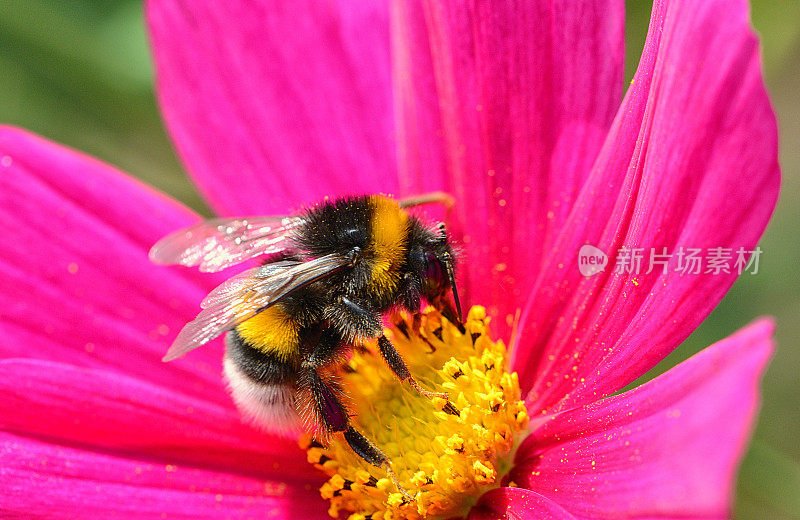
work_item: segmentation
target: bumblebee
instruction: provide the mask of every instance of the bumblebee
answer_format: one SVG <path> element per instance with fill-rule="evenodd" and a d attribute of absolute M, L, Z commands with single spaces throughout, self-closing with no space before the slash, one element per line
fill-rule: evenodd
<path fill-rule="evenodd" d="M 346 361 L 349 348 L 376 337 L 379 350 L 396 376 L 424 396 L 447 396 L 425 391 L 415 380 L 397 350 L 383 334 L 382 316 L 391 310 L 402 309 L 418 314 L 423 299 L 440 309 L 444 317 L 461 326 L 461 309 L 455 282 L 454 252 L 443 223 L 429 228 L 406 210 L 413 205 L 448 200 L 446 195 L 435 194 L 399 201 L 380 195 L 350 197 L 327 201 L 294 216 L 208 220 L 161 239 L 149 253 L 154 263 L 198 266 L 201 271 L 213 272 L 262 256 L 262 264 L 234 276 L 208 294 L 201 304 L 203 311 L 182 329 L 163 359 L 167 361 L 177 358 L 226 332 L 224 370 L 236 406 L 265 429 L 277 432 L 309 430 L 321 441 L 333 433 L 341 433 L 354 452 L 367 462 L 391 472 L 389 460 L 377 446 L 352 427 L 344 401 L 346 390 L 337 384 L 336 371 Z M 445 296 L 451 292 L 455 308 Z"/>

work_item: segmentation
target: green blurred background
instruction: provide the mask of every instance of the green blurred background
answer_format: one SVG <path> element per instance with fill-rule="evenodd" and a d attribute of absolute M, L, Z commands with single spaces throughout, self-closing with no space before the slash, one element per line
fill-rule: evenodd
<path fill-rule="evenodd" d="M 106 1 L 0 0 L 0 122 L 22 126 L 98 157 L 142 179 L 207 215 L 207 209 L 183 173 L 161 122 L 152 91 L 152 73 L 139 0 Z M 777 316 L 779 349 L 763 381 L 763 406 L 754 439 L 740 471 L 735 512 L 737 519 L 800 519 L 800 351 L 796 339 L 800 334 L 800 274 L 800 249 L 797 238 L 800 233 L 800 202 L 798 195 L 800 157 L 800 2 L 793 0 L 753 0 L 752 20 L 762 39 L 766 79 L 779 120 L 781 135 L 782 192 L 778 209 L 760 245 L 764 251 L 758 276 L 743 275 L 722 303 L 697 331 L 646 378 L 651 378 L 761 315 Z M 628 1 L 627 44 L 627 80 L 632 77 L 647 29 L 650 2 Z"/>

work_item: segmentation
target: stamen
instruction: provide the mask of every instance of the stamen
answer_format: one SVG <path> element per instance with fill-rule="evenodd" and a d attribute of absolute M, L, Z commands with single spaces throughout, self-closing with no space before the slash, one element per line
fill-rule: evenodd
<path fill-rule="evenodd" d="M 365 349 L 357 350 L 340 375 L 349 398 L 348 406 L 355 428 L 366 436 L 388 456 L 391 466 L 382 468 L 372 466 L 356 455 L 344 440 L 335 435 L 326 448 L 306 437 L 300 445 L 308 451 L 308 460 L 331 477 L 321 488 L 321 497 L 330 500 L 329 514 L 351 520 L 424 519 L 440 519 L 464 516 L 482 493 L 498 486 L 511 465 L 515 449 L 528 425 L 528 415 L 520 394 L 517 374 L 507 372 L 507 350 L 501 341 L 494 342 L 489 335 L 487 318 L 483 307 L 472 307 L 462 331 L 433 309 L 426 309 L 420 321 L 405 315 L 385 332 L 404 359 L 425 393 L 446 393 L 450 399 L 422 395 L 397 379 L 381 357 L 376 344 L 367 344 Z"/>

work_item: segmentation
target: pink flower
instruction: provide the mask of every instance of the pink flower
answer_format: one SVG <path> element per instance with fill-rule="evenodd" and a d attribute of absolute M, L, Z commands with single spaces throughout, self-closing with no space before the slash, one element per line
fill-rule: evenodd
<path fill-rule="evenodd" d="M 468 302 L 486 304 L 501 326 L 521 308 L 515 362 L 530 415 L 539 426 L 520 446 L 510 478 L 520 486 L 494 489 L 481 498 L 469 518 L 725 518 L 729 511 L 733 479 L 757 405 L 757 382 L 771 352 L 772 323 L 761 319 L 638 389 L 603 400 L 650 369 L 694 330 L 726 293 L 737 274 L 602 273 L 585 279 L 577 268 L 577 249 L 588 243 L 610 252 L 621 248 L 754 248 L 773 210 L 779 186 L 775 120 L 761 80 L 758 47 L 743 0 L 657 1 L 639 68 L 622 102 L 623 14 L 622 1 L 522 2 L 522 6 L 454 2 L 328 3 L 177 2 L 151 1 L 148 14 L 163 112 L 181 156 L 202 192 L 221 215 L 288 213 L 324 197 L 356 192 L 418 193 L 444 189 L 456 197 L 452 226 L 465 251 L 460 284 Z M 220 277 L 149 264 L 146 251 L 163 235 L 198 219 L 191 211 L 105 165 L 14 128 L 0 130 L 0 214 L 5 252 L 0 260 L 0 511 L 10 518 L 326 518 L 326 505 L 316 491 L 323 479 L 293 442 L 262 434 L 241 423 L 220 378 L 220 341 L 167 365 L 160 361 L 167 345 Z M 509 327 L 494 331 L 507 339 Z"/>

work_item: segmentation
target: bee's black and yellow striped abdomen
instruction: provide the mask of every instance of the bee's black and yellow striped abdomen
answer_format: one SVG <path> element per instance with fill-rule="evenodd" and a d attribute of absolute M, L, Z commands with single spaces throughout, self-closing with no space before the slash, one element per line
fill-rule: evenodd
<path fill-rule="evenodd" d="M 243 340 L 261 350 L 285 361 L 299 355 L 298 346 L 300 331 L 300 323 L 281 305 L 274 305 L 262 311 L 238 326 L 236 330 Z"/>
<path fill-rule="evenodd" d="M 299 360 L 300 323 L 281 305 L 275 305 L 260 312 L 231 331 L 229 339 L 229 355 L 236 360 L 244 373 L 252 379 L 265 383 L 285 383 L 287 375 L 294 373 Z"/>

